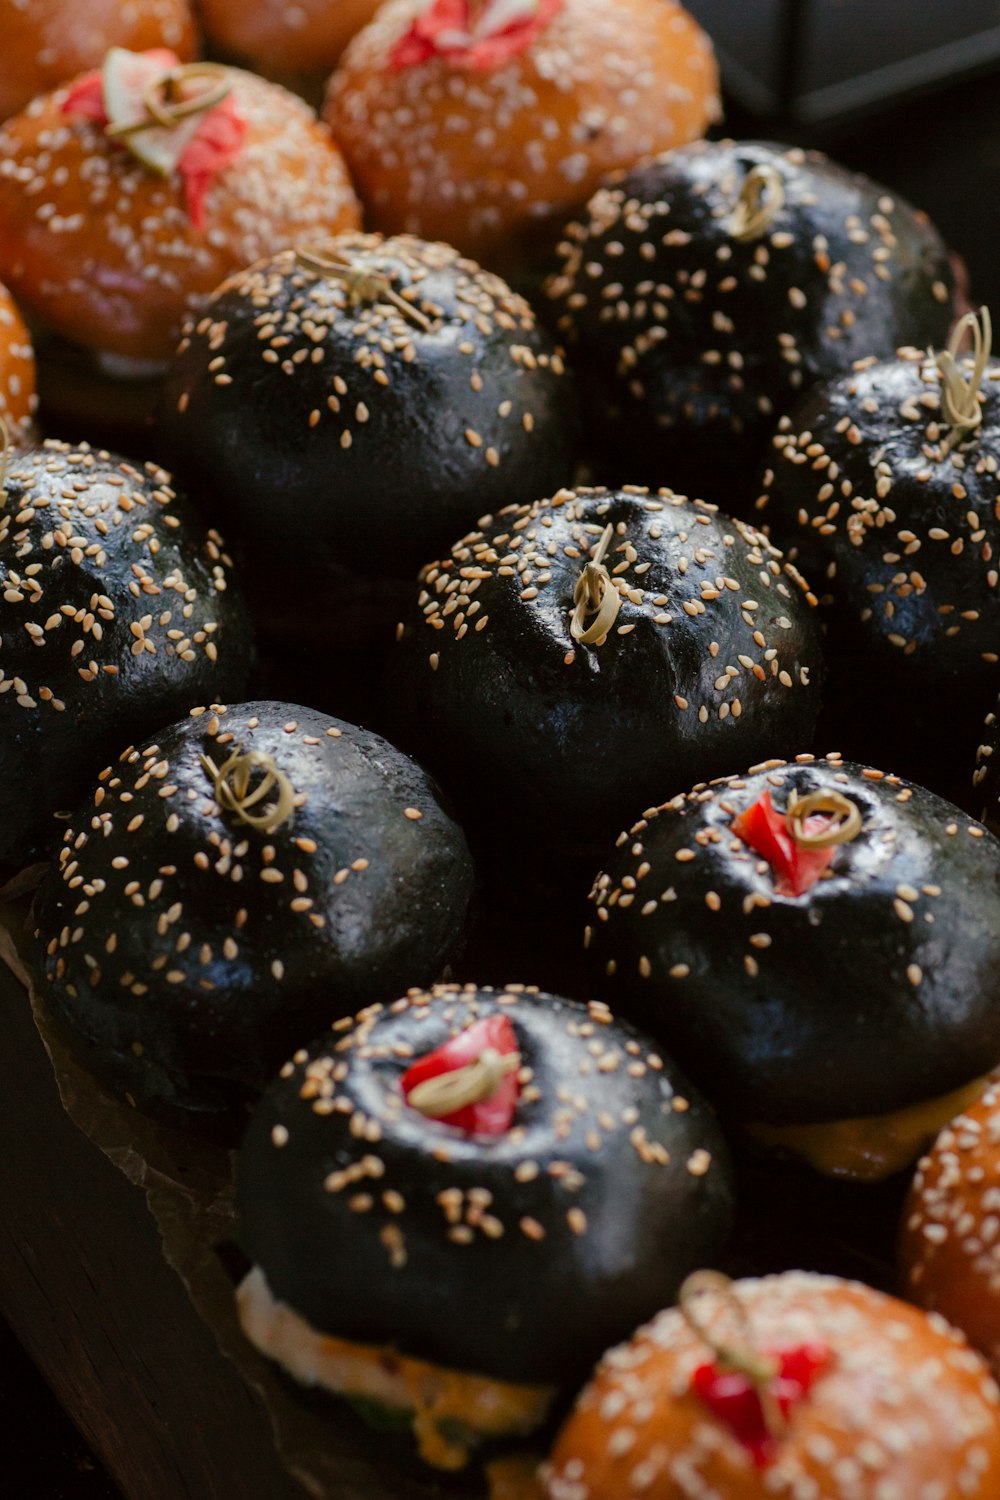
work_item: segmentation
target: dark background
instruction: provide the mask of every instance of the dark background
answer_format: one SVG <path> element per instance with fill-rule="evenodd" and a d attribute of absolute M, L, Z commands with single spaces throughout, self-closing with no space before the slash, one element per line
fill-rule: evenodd
<path fill-rule="evenodd" d="M 733 135 L 777 138 L 823 149 L 845 165 L 865 171 L 928 212 L 968 268 L 972 303 L 1000 304 L 1000 73 L 990 72 L 836 125 L 783 126 L 758 119 L 731 100 L 727 101 L 726 133 Z M 120 1500 L 118 1493 L 67 1420 L 6 1327 L 0 1322 L 0 1486 L 15 1500 Z"/>

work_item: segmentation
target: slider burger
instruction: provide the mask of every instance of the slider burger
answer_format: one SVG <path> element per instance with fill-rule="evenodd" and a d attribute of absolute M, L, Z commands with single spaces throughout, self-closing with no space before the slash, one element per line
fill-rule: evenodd
<path fill-rule="evenodd" d="M 190 319 L 165 383 L 159 427 L 162 452 L 181 470 L 208 515 L 232 515 L 250 559 L 295 570 L 326 570 L 320 596 L 328 600 L 333 569 L 367 577 L 412 576 L 427 556 L 493 505 L 528 501 L 566 481 L 573 469 L 578 429 L 574 387 L 558 349 L 527 303 L 498 278 L 441 243 L 351 233 L 334 236 L 301 236 L 296 245 L 233 276 L 216 291 L 201 319 Z"/>
<path fill-rule="evenodd" d="M 423 1459 L 443 1469 L 461 1468 L 478 1442 L 530 1432 L 542 1423 L 554 1399 L 571 1391 L 607 1344 L 674 1294 L 694 1264 L 720 1250 L 730 1222 L 731 1186 L 723 1139 L 711 1111 L 649 1039 L 614 1018 L 602 1003 L 574 1003 L 518 984 L 501 989 L 440 985 L 364 1011 L 295 1055 L 267 1091 L 251 1123 L 240 1157 L 237 1190 L 241 1243 L 255 1265 L 237 1292 L 241 1322 L 250 1340 L 303 1383 L 407 1414 Z"/>
<path fill-rule="evenodd" d="M 191 510 L 164 470 L 89 448 L 50 441 L 35 449 L 0 456 L 0 781 L 3 787 L 0 866 L 22 865 L 51 853 L 63 831 L 52 815 L 76 805 L 105 760 L 132 737 L 144 735 L 200 700 L 244 692 L 254 660 L 252 629 L 222 538 Z"/>
<path fill-rule="evenodd" d="M 893 776 L 842 762 L 801 757 L 795 765 L 776 763 L 693 790 L 649 811 L 626 832 L 591 893 L 593 912 L 587 935 L 593 960 L 616 1006 L 663 1042 L 717 1105 L 766 1147 L 794 1153 L 825 1173 L 872 1180 L 908 1166 L 945 1123 L 976 1095 L 1000 1056 L 1000 841 L 943 799 Z"/>
<path fill-rule="evenodd" d="M 392 671 L 391 698 L 397 735 L 426 761 L 500 845 L 509 847 L 515 819 L 527 840 L 558 845 L 561 856 L 586 842 L 588 870 L 635 806 L 657 801 L 700 776 L 717 775 L 765 755 L 790 754 L 810 742 L 818 711 L 822 664 L 807 585 L 758 532 L 701 501 L 627 485 L 621 489 L 564 489 L 531 505 L 506 505 L 421 571 L 421 589 L 402 627 Z M 502 807 L 482 795 L 484 785 L 511 790 Z"/>
<path fill-rule="evenodd" d="M 761 142 L 703 141 L 672 150 L 611 180 L 594 195 L 585 214 L 566 229 L 559 267 L 547 283 L 548 314 L 578 369 L 592 438 L 608 468 L 654 483 L 664 477 L 742 514 L 753 500 L 755 475 L 776 420 L 814 381 L 848 371 L 858 358 L 888 357 L 902 344 L 942 346 L 952 320 L 954 279 L 945 245 L 929 220 L 869 178 L 847 172 L 817 153 Z"/>
<path fill-rule="evenodd" d="M 252 74 L 212 64 L 185 64 L 165 48 L 139 53 L 113 47 L 99 69 L 37 99 L 0 129 L 0 274 L 28 316 L 41 328 L 92 351 L 104 371 L 122 375 L 155 374 L 170 355 L 185 313 L 200 307 L 224 276 L 304 234 L 329 233 L 357 224 L 358 208 L 343 162 L 328 132 L 300 99 Z"/>
<path fill-rule="evenodd" d="M 116 1096 L 139 1108 L 229 1134 L 245 1125 L 245 1107 L 292 1049 L 332 1018 L 395 995 L 411 976 L 431 981 L 453 955 L 462 936 L 474 877 L 464 838 L 422 769 L 378 736 L 310 709 L 274 702 L 194 709 L 186 719 L 129 748 L 98 777 L 93 792 L 71 817 L 58 864 L 39 889 L 34 912 L 38 962 L 53 1012 L 74 1034 L 88 1066 Z"/>
<path fill-rule="evenodd" d="M 860 1284 L 799 1271 L 732 1284 L 712 1273 L 698 1273 L 682 1287 L 680 1303 L 605 1356 L 559 1436 L 545 1471 L 548 1500 L 860 1500 L 992 1500 L 1000 1490 L 1000 1394 L 982 1361 L 947 1324 Z"/>
<path fill-rule="evenodd" d="M 940 1132 L 926 1156 L 920 1160 L 904 1208 L 899 1249 L 900 1286 L 904 1294 L 926 1310 L 938 1312 L 960 1330 L 989 1361 L 995 1373 L 1000 1369 L 1000 1098 L 1000 1082 L 996 1077 Z"/>
<path fill-rule="evenodd" d="M 489 265 L 517 264 L 540 236 L 557 231 L 569 213 L 589 197 L 605 173 L 698 137 L 719 114 L 718 73 L 710 41 L 677 0 L 390 0 L 348 46 L 330 82 L 323 114 L 343 148 L 372 228 L 391 234 L 406 232 L 446 241 Z"/>
<path fill-rule="evenodd" d="M 1000 361 L 993 356 L 990 312 L 985 307 L 960 319 L 946 349 L 907 349 L 815 386 L 778 425 L 756 507 L 758 521 L 814 585 L 829 646 L 830 686 L 837 700 L 830 721 L 852 729 L 867 754 L 931 778 L 953 763 L 963 737 L 970 747 L 1000 684 L 1000 572 L 1000 522 L 996 507 L 1000 444 Z"/>

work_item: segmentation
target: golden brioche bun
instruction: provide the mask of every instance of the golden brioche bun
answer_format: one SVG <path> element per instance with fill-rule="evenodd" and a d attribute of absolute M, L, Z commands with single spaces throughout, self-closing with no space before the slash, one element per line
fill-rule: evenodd
<path fill-rule="evenodd" d="M 11 441 L 15 442 L 26 437 L 36 406 L 36 383 L 34 354 L 30 337 L 13 300 L 6 288 L 0 284 L 0 415 L 6 423 Z"/>
<path fill-rule="evenodd" d="M 993 1080 L 977 1100 L 941 1131 L 928 1154 L 919 1162 L 904 1209 L 899 1249 L 900 1289 L 922 1307 L 939 1312 L 964 1332 L 969 1341 L 989 1359 L 995 1371 L 1000 1371 L 1000 1080 Z"/>
<path fill-rule="evenodd" d="M 134 50 L 168 46 L 184 61 L 195 55 L 195 34 L 189 0 L 53 0 L 0 0 L 0 120 L 20 111 L 33 97 L 51 90 L 82 70 L 99 66 L 107 50 L 114 45 Z"/>
<path fill-rule="evenodd" d="M 561 221 L 588 198 L 607 172 L 700 136 L 717 114 L 717 71 L 709 40 L 675 0 L 566 0 L 528 48 L 492 69 L 475 70 L 438 56 L 395 70 L 389 58 L 420 12 L 420 0 L 391 0 L 350 44 L 330 82 L 324 113 L 349 162 L 371 228 L 445 240 L 491 267 L 518 256 L 518 241 L 540 222 Z"/>
<path fill-rule="evenodd" d="M 249 5 L 246 0 L 199 0 L 200 19 L 207 38 L 227 52 L 244 59 L 269 76 L 278 71 L 329 72 L 352 37 L 371 20 L 381 0 L 261 0 Z"/>
<path fill-rule="evenodd" d="M 204 229 L 193 224 L 178 175 L 159 177 L 107 137 L 101 124 L 63 112 L 66 88 L 40 98 L 0 128 L 0 273 L 29 316 L 50 331 L 105 354 L 141 361 L 166 360 L 174 347 L 184 315 L 199 308 L 224 277 L 265 255 L 293 243 L 358 226 L 360 211 L 343 162 L 327 130 L 299 98 L 249 73 L 229 67 L 223 70 L 249 132 L 237 160 L 213 177 L 204 200 Z"/>
<path fill-rule="evenodd" d="M 857 1283 L 797 1272 L 733 1285 L 748 1318 L 755 1348 L 761 1352 L 816 1341 L 826 1344 L 831 1358 L 803 1399 L 793 1407 L 770 1462 L 759 1468 L 728 1428 L 689 1387 L 694 1370 L 714 1356 L 676 1308 L 662 1314 L 631 1341 L 606 1355 L 558 1438 L 545 1472 L 549 1500 L 817 1500 L 987 1500 L 1000 1494 L 1000 1394 L 981 1359 L 942 1321 Z M 723 1338 L 728 1310 L 719 1298 L 710 1327 Z"/>

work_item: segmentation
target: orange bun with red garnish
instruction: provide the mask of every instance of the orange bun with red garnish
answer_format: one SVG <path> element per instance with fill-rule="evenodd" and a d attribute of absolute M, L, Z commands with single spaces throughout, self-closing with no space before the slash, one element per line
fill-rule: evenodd
<path fill-rule="evenodd" d="M 139 54 L 113 48 L 101 68 L 36 101 L 0 129 L 0 275 L 37 325 L 96 351 L 110 364 L 166 361 L 185 315 L 199 308 L 224 277 L 277 248 L 356 226 L 360 212 L 345 166 L 328 132 L 301 100 L 275 85 L 240 70 L 212 64 L 179 65 L 174 53 L 158 50 Z"/>
<path fill-rule="evenodd" d="M 84 69 L 99 66 L 109 48 L 116 46 L 137 50 L 168 46 L 184 61 L 194 56 L 196 39 L 189 0 L 100 0 L 0 0 L 0 120 L 16 113 L 37 96 L 51 90 Z"/>
<path fill-rule="evenodd" d="M 13 444 L 27 437 L 36 405 L 34 354 L 29 334 L 14 302 L 6 288 L 0 285 L 0 416 L 7 427 L 9 439 Z"/>
<path fill-rule="evenodd" d="M 267 75 L 278 72 L 329 73 L 352 37 L 371 20 L 381 0 L 298 0 L 294 5 L 287 0 L 257 0 L 251 5 L 245 0 L 201 0 L 198 13 L 208 41 Z"/>
<path fill-rule="evenodd" d="M 927 1155 L 920 1160 L 905 1206 L 899 1252 L 901 1292 L 926 1309 L 937 1311 L 965 1333 L 970 1342 L 988 1358 L 995 1371 L 1000 1370 L 1000 1078 L 994 1076 L 981 1095 L 940 1132 Z"/>
<path fill-rule="evenodd" d="M 716 64 L 706 35 L 674 0 L 429 0 L 390 0 L 350 45 L 330 83 L 324 113 L 348 159 L 372 229 L 445 240 L 491 267 L 517 258 L 531 243 L 533 226 L 560 224 L 574 207 L 585 202 L 607 172 L 699 137 L 718 113 Z"/>
<path fill-rule="evenodd" d="M 858 1283 L 801 1272 L 730 1284 L 714 1276 L 682 1288 L 682 1309 L 671 1309 L 605 1356 L 558 1438 L 545 1472 L 548 1500 L 803 1500 L 992 1500 L 1000 1491 L 1000 1395 L 983 1361 L 942 1321 Z"/>

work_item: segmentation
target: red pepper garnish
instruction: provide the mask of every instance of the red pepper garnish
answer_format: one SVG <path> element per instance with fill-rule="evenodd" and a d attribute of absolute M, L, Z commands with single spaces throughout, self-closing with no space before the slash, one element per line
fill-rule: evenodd
<path fill-rule="evenodd" d="M 691 1389 L 728 1428 L 739 1443 L 749 1452 L 756 1467 L 764 1468 L 777 1454 L 780 1440 L 769 1430 L 759 1388 L 748 1375 L 713 1361 L 697 1367 L 691 1379 Z M 794 1408 L 805 1398 L 818 1376 L 831 1362 L 831 1351 L 821 1342 L 809 1342 L 781 1350 L 767 1351 L 765 1355 L 778 1366 L 768 1383 L 768 1389 L 781 1416 L 787 1419 Z"/>
<path fill-rule="evenodd" d="M 248 128 L 246 120 L 240 113 L 235 100 L 231 94 L 205 113 L 200 122 L 198 130 L 179 158 L 178 169 L 184 183 L 186 203 L 190 217 L 196 228 L 204 229 L 204 198 L 213 177 L 238 158 L 246 139 Z"/>
<path fill-rule="evenodd" d="M 800 896 L 811 888 L 834 858 L 835 846 L 816 848 L 800 846 L 789 831 L 785 814 L 774 807 L 769 790 L 765 790 L 759 799 L 734 819 L 731 825 L 732 831 L 766 860 L 776 875 L 775 889 L 778 894 Z M 805 819 L 803 826 L 806 833 L 817 833 L 829 827 L 833 819 L 826 813 L 817 813 Z"/>
<path fill-rule="evenodd" d="M 205 228 L 204 200 L 212 179 L 238 158 L 247 138 L 248 125 L 231 92 L 201 115 L 194 133 L 176 159 L 175 169 L 183 184 L 186 208 L 194 226 L 199 229 Z M 89 119 L 106 127 L 111 120 L 105 103 L 105 82 L 102 70 L 80 76 L 70 86 L 62 105 L 62 113 Z M 166 73 L 179 66 L 178 56 L 167 49 L 149 49 L 139 55 Z M 121 141 L 122 149 L 127 149 L 126 143 Z"/>
<path fill-rule="evenodd" d="M 483 71 L 493 68 L 526 50 L 563 5 L 563 0 L 470 0 L 431 0 L 390 52 L 389 67 L 394 72 L 420 64 L 435 56 L 442 57 L 460 66 Z"/>
<path fill-rule="evenodd" d="M 511 1021 L 505 1014 L 495 1014 L 475 1022 L 459 1034 L 412 1064 L 402 1076 L 401 1085 L 405 1098 L 409 1096 L 418 1085 L 478 1062 L 485 1050 L 491 1050 L 503 1056 L 518 1053 L 518 1043 Z M 500 1136 L 511 1127 L 520 1090 L 516 1070 L 504 1074 L 488 1097 L 443 1116 L 434 1116 L 443 1122 L 470 1133 Z"/>

